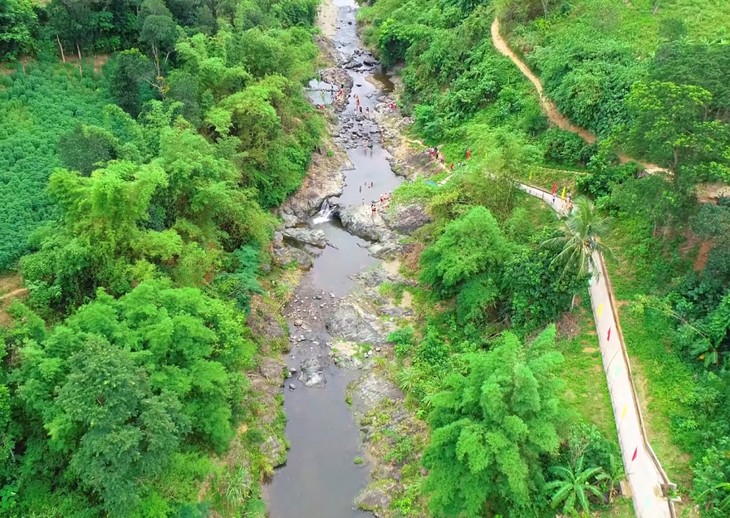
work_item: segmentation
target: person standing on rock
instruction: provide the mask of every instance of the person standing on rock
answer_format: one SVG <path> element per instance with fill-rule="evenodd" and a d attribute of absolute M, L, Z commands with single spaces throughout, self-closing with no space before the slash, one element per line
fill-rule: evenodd
<path fill-rule="evenodd" d="M 377 208 L 374 201 L 373 203 L 372 201 L 371 208 L 371 214 L 373 218 L 374 218 L 377 212 Z"/>

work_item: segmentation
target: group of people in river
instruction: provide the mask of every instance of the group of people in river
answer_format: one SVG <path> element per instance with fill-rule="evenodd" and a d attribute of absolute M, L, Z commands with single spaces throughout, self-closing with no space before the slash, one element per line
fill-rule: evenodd
<path fill-rule="evenodd" d="M 373 201 L 371 203 L 371 215 L 374 217 L 377 213 L 379 205 L 383 209 L 387 210 L 389 208 L 392 195 L 390 192 L 380 195 L 379 202 Z"/>

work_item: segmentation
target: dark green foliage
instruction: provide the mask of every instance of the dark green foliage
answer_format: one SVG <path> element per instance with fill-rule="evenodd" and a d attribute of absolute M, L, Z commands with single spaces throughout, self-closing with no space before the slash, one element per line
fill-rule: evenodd
<path fill-rule="evenodd" d="M 595 199 L 610 195 L 615 186 L 619 185 L 628 180 L 636 177 L 637 171 L 637 165 L 633 163 L 629 163 L 618 165 L 607 163 L 600 159 L 597 154 L 590 162 L 588 167 L 590 174 L 578 176 L 576 180 L 576 186 L 582 192 L 589 195 Z"/>
<path fill-rule="evenodd" d="M 109 83 L 109 91 L 116 104 L 122 108 L 133 117 L 137 117 L 141 111 L 143 102 L 153 97 L 149 83 L 154 75 L 154 70 L 149 60 L 136 49 L 131 49 L 117 54 L 113 60 L 107 65 L 108 69 L 106 73 Z"/>
<path fill-rule="evenodd" d="M 712 94 L 710 105 L 713 115 L 726 120 L 730 114 L 730 86 L 726 79 L 726 72 L 730 64 L 730 45 L 718 43 L 692 42 L 676 38 L 659 47 L 650 66 L 650 73 L 652 78 L 660 81 L 670 81 L 680 85 L 695 85 L 703 88 Z"/>
<path fill-rule="evenodd" d="M 60 138 L 58 145 L 58 154 L 61 162 L 65 168 L 78 172 L 85 176 L 89 176 L 93 170 L 103 168 L 111 160 L 117 158 L 117 151 L 118 143 L 116 139 L 110 132 L 95 126 L 77 125 L 74 129 Z"/>
<path fill-rule="evenodd" d="M 31 51 L 34 46 L 34 34 L 37 29 L 37 16 L 33 9 L 33 2 L 29 0 L 6 0 L 0 4 L 0 59 L 11 60 Z"/>
<path fill-rule="evenodd" d="M 539 243 L 556 236 L 559 232 L 552 230 L 547 230 L 536 236 L 532 246 L 513 256 L 505 265 L 505 285 L 509 291 L 509 300 L 511 320 L 512 325 L 529 330 L 539 328 L 559 318 L 561 314 L 570 308 L 571 300 L 573 296 L 587 280 L 587 276 L 570 276 L 562 275 L 564 266 L 553 259 L 560 253 L 560 247 L 539 247 Z"/>
<path fill-rule="evenodd" d="M 223 273 L 216 278 L 215 283 L 217 291 L 226 298 L 234 300 L 241 309 L 248 311 L 250 299 L 255 294 L 264 292 L 257 278 L 261 261 L 262 252 L 252 246 L 248 245 L 237 250 L 232 254 L 231 263 L 226 269 L 227 273 Z"/>
<path fill-rule="evenodd" d="M 66 55 L 74 54 L 78 47 L 83 50 L 106 52 L 117 50 L 127 47 L 135 41 L 136 31 L 136 11 L 140 4 L 140 0 L 117 0 L 110 2 L 103 0 L 53 0 L 47 8 L 48 24 L 47 31 L 52 38 L 58 37 L 66 48 Z"/>
<path fill-rule="evenodd" d="M 580 137 L 573 133 L 562 130 L 558 128 L 551 128 L 544 133 L 542 140 L 545 150 L 545 158 L 547 162 L 566 164 L 574 166 L 586 166 L 596 152 L 595 147 L 588 144 Z"/>
<path fill-rule="evenodd" d="M 466 373 L 451 373 L 445 381 L 444 391 L 432 397 L 433 410 L 428 420 L 432 427 L 431 442 L 424 455 L 424 464 L 430 471 L 424 488 L 431 494 L 431 509 L 435 516 L 470 516 L 491 515 L 518 516 L 541 509 L 545 505 L 539 497 L 544 481 L 542 473 L 546 456 L 557 452 L 565 416 L 559 401 L 562 381 L 555 377 L 554 369 L 562 360 L 561 355 L 552 351 L 556 330 L 552 327 L 541 333 L 529 347 L 523 346 L 515 335 L 508 333 L 489 351 L 465 355 Z"/>

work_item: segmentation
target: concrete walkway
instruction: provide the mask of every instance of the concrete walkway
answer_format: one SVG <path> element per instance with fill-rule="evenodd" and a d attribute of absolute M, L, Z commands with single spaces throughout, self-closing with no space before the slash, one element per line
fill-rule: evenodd
<path fill-rule="evenodd" d="M 673 503 L 663 494 L 670 483 L 647 439 L 640 408 L 633 381 L 610 282 L 603 259 L 597 252 L 593 254 L 593 263 L 598 269 L 598 275 L 592 278 L 589 289 L 603 363 L 612 405 L 624 467 L 630 484 L 634 508 L 638 518 L 672 518 L 676 516 Z M 535 187 L 520 185 L 522 190 L 541 199 L 562 216 L 567 212 L 566 202 L 559 197 Z"/>

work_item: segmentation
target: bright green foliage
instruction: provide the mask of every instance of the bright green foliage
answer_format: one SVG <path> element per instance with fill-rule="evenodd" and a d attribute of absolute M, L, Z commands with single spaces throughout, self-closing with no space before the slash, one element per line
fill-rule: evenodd
<path fill-rule="evenodd" d="M 608 135 L 615 126 L 627 120 L 625 101 L 632 84 L 643 77 L 644 69 L 635 59 L 629 46 L 620 41 L 607 39 L 597 39 L 591 34 L 580 34 L 549 41 L 548 45 L 537 50 L 530 56 L 530 64 L 535 66 L 540 72 L 547 93 L 565 115 L 581 126 L 588 128 L 601 135 Z"/>
<path fill-rule="evenodd" d="M 561 354 L 553 352 L 556 328 L 550 327 L 539 335 L 529 347 L 523 346 L 515 335 L 507 332 L 492 350 L 465 355 L 466 374 L 454 373 L 446 378 L 444 391 L 432 397 L 433 410 L 428 420 L 432 427 L 431 442 L 424 455 L 424 463 L 430 472 L 424 488 L 431 494 L 431 508 L 435 516 L 478 516 L 487 515 L 519 516 L 542 507 L 539 495 L 544 483 L 543 472 L 545 456 L 556 453 L 560 442 L 560 430 L 566 419 L 558 398 L 564 384 L 554 376 L 554 369 L 562 359 Z"/>
<path fill-rule="evenodd" d="M 701 87 L 689 85 L 677 85 L 673 83 L 653 81 L 648 83 L 640 82 L 634 85 L 627 103 L 634 120 L 624 139 L 632 149 L 643 151 L 649 158 L 670 169 L 674 175 L 674 183 L 685 190 L 700 180 L 730 180 L 730 127 L 725 123 L 707 118 L 713 96 Z"/>
<path fill-rule="evenodd" d="M 27 248 L 26 240 L 29 233 L 52 215 L 52 210 L 44 191 L 50 172 L 61 164 L 56 155 L 57 145 L 61 136 L 69 132 L 78 124 L 91 124 L 102 118 L 102 108 L 107 99 L 98 82 L 88 77 L 80 78 L 63 70 L 55 70 L 51 67 L 40 65 L 36 67 L 28 67 L 28 75 L 19 74 L 0 77 L 0 156 L 0 255 L 0 270 L 5 270 L 15 265 L 16 261 Z"/>
<path fill-rule="evenodd" d="M 98 170 L 90 177 L 86 178 L 65 170 L 58 170 L 51 177 L 49 192 L 63 210 L 63 222 L 61 226 L 50 224 L 39 231 L 34 237 L 33 244 L 39 248 L 37 252 L 24 258 L 22 262 L 22 272 L 38 302 L 62 309 L 79 304 L 94 293 L 97 287 L 104 286 L 113 294 L 120 294 L 129 290 L 134 282 L 153 276 L 154 268 L 150 260 L 169 260 L 180 251 L 180 237 L 170 233 L 142 230 L 137 223 L 147 218 L 147 208 L 154 191 L 167 183 L 164 172 L 157 166 L 139 166 L 126 162 L 116 162 L 104 170 Z"/>
<path fill-rule="evenodd" d="M 548 247 L 561 246 L 561 251 L 554 257 L 553 262 L 564 265 L 563 274 L 573 273 L 580 277 L 585 277 L 591 272 L 596 275 L 599 267 L 594 260 L 594 253 L 600 253 L 606 255 L 610 254 L 610 250 L 601 240 L 607 233 L 609 220 L 600 215 L 591 201 L 584 197 L 580 197 L 575 200 L 575 204 L 573 209 L 565 222 L 565 235 L 548 239 L 543 244 Z"/>
<path fill-rule="evenodd" d="M 204 246 L 214 243 L 224 244 L 226 251 L 232 251 L 251 241 L 261 245 L 268 241 L 273 226 L 270 216 L 261 210 L 254 199 L 255 193 L 239 187 L 239 173 L 231 162 L 219 156 L 217 148 L 191 128 L 181 124 L 174 127 L 162 129 L 160 136 L 159 155 L 154 164 L 159 165 L 167 174 L 167 184 L 158 190 L 152 200 L 152 209 L 162 221 L 162 228 L 173 228 L 185 238 L 197 241 Z"/>
<path fill-rule="evenodd" d="M 61 457 L 54 453 L 42 460 L 26 455 L 23 462 L 37 464 L 36 480 L 51 483 L 58 491 L 71 490 L 77 482 L 92 500 L 99 499 L 107 512 L 114 516 L 131 516 L 157 492 L 157 481 L 182 446 L 223 451 L 233 435 L 235 420 L 240 419 L 247 383 L 240 370 L 252 367 L 254 345 L 246 335 L 239 316 L 231 306 L 207 296 L 196 289 L 175 289 L 166 281 L 144 282 L 118 300 L 101 291 L 95 301 L 83 307 L 44 339 L 31 341 L 21 349 L 18 368 L 22 381 L 18 389 L 28 419 L 42 422 L 42 428 L 34 433 L 34 448 L 44 448 L 39 432 L 44 428 L 50 437 L 46 451 L 64 453 Z M 20 478 L 20 491 L 23 495 L 32 488 L 32 479 Z M 52 470 L 60 470 L 66 474 L 56 481 Z M 192 470 L 188 476 L 199 477 L 199 470 Z"/>
<path fill-rule="evenodd" d="M 465 216 L 448 224 L 437 241 L 426 249 L 421 256 L 422 271 L 421 280 L 433 288 L 436 293 L 443 295 L 453 294 L 461 284 L 478 274 L 485 274 L 498 284 L 499 267 L 510 254 L 510 247 L 497 222 L 487 209 L 480 207 L 474 207 Z"/>
<path fill-rule="evenodd" d="M 556 508 L 561 506 L 563 515 L 574 515 L 579 508 L 586 515 L 590 515 L 590 501 L 588 497 L 592 496 L 602 499 L 603 495 L 597 485 L 593 481 L 601 481 L 605 476 L 599 467 L 583 468 L 584 458 L 580 456 L 574 467 L 556 466 L 549 469 L 558 479 L 546 485 L 546 491 L 552 492 L 551 507 Z"/>

